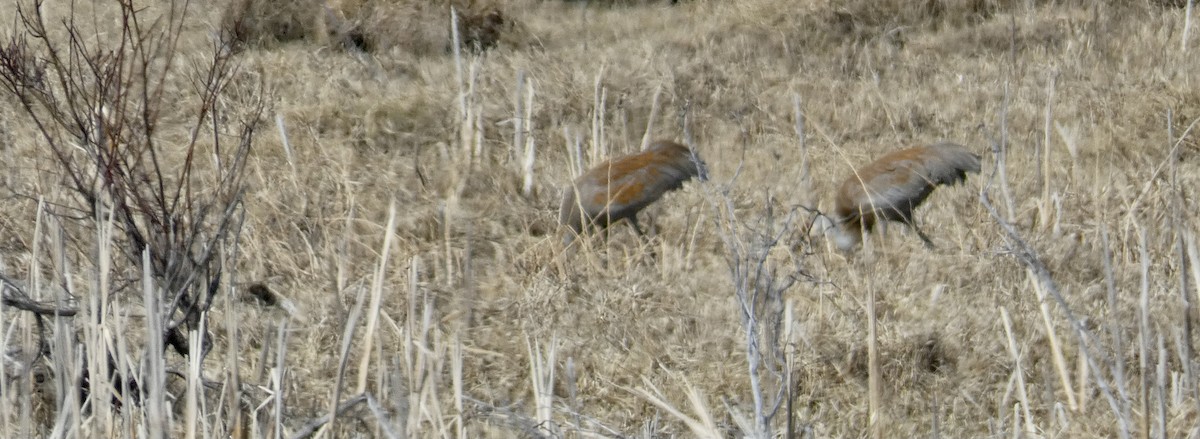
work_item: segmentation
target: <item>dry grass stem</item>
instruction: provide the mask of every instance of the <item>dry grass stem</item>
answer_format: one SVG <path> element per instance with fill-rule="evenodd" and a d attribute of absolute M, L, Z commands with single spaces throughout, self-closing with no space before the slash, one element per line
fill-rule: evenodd
<path fill-rule="evenodd" d="M 1020 419 L 1024 421 L 1023 425 L 1025 434 L 1033 434 L 1038 431 L 1031 414 L 1029 400 L 1026 389 L 1021 351 L 1017 343 L 1012 327 L 1012 322 L 1007 309 L 1001 307 L 1000 311 L 1007 342 L 1008 350 L 1014 366 L 1013 374 L 1015 378 L 1016 388 L 1020 410 Z M 1014 423 L 1014 428 L 1017 428 L 1018 423 Z"/>
<path fill-rule="evenodd" d="M 295 438 L 722 437 L 1195 437 L 1200 408 L 1194 328 L 1200 271 L 1194 190 L 1200 182 L 1200 92 L 1192 0 L 1120 2 L 1038 1 L 522 0 L 270 0 L 129 2 L 14 0 L 0 29 L 0 437 Z M 809 236 L 811 210 L 831 205 L 842 175 L 889 152 L 944 141 L 982 156 L 986 175 L 931 193 L 914 219 L 938 246 L 925 250 L 906 233 L 871 233 L 866 252 L 843 254 Z M 704 156 L 712 180 L 689 183 L 641 210 L 647 238 L 620 229 L 564 247 L 558 217 L 563 187 L 603 159 L 645 149 L 657 139 L 679 140 Z"/>
<path fill-rule="evenodd" d="M 1053 360 L 1064 393 L 1067 399 L 1068 406 L 1074 413 L 1078 408 L 1078 404 L 1072 391 L 1074 388 L 1071 383 L 1071 378 L 1063 350 L 1060 345 L 1050 311 L 1050 303 L 1042 288 L 1033 277 L 1032 273 L 1028 273 L 1031 287 L 1036 294 L 1042 319 Z"/>

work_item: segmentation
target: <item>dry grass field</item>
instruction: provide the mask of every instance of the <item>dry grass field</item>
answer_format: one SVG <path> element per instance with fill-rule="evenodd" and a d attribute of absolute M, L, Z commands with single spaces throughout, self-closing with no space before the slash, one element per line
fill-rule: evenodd
<path fill-rule="evenodd" d="M 0 23 L 0 273 L 3 374 L 0 386 L 0 437 L 1135 437 L 1200 437 L 1200 364 L 1195 346 L 1199 278 L 1196 187 L 1200 179 L 1200 41 L 1186 1 L 903 0 L 579 1 L 523 0 L 456 2 L 461 32 L 452 33 L 450 3 L 402 0 L 140 2 L 140 31 L 172 44 L 120 45 L 123 24 L 117 1 L 43 4 L 47 40 L 67 48 L 66 25 L 74 22 L 83 51 L 59 51 L 60 65 L 18 19 Z M 916 219 L 937 246 L 929 250 L 903 225 L 872 233 L 858 252 L 846 254 L 807 232 L 812 208 L 830 209 L 835 188 L 856 169 L 891 150 L 943 140 L 961 143 L 983 157 L 983 173 L 935 191 Z M 711 180 L 690 182 L 641 214 L 652 238 L 642 242 L 627 225 L 564 250 L 556 221 L 561 189 L 585 168 L 659 138 L 688 143 L 707 161 Z M 4 10 L 31 12 L 28 0 L 5 0 Z M 102 87 L 111 71 L 132 86 Z"/>

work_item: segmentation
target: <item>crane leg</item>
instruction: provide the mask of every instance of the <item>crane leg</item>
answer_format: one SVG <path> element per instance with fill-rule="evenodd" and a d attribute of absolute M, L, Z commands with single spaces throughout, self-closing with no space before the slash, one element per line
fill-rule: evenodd
<path fill-rule="evenodd" d="M 915 222 L 909 221 L 908 224 L 923 242 L 926 248 L 931 249 L 936 248 L 932 241 L 920 228 L 916 226 Z"/>
<path fill-rule="evenodd" d="M 641 228 L 635 216 L 629 218 L 629 222 L 639 236 L 644 239 L 648 239 L 647 235 L 644 232 Z"/>
<path fill-rule="evenodd" d="M 657 255 L 653 247 L 653 243 L 649 237 L 641 228 L 637 220 L 636 216 L 632 216 L 628 218 L 631 225 L 637 233 L 641 239 L 646 244 L 649 251 L 652 259 L 656 259 Z"/>
<path fill-rule="evenodd" d="M 601 238 L 601 242 L 606 248 L 607 246 L 609 233 L 608 229 L 607 224 L 601 223 L 594 225 L 593 231 L 594 230 L 598 231 Z"/>

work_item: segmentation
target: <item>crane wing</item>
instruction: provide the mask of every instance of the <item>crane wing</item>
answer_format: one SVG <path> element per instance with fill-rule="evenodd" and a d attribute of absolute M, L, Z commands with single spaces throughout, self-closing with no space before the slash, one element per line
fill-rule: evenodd
<path fill-rule="evenodd" d="M 922 167 L 921 171 L 931 184 L 952 185 L 965 181 L 967 173 L 979 173 L 981 169 L 981 160 L 980 156 L 971 152 L 961 145 L 945 142 L 927 147 L 921 161 Z"/>
<path fill-rule="evenodd" d="M 960 145 L 949 143 L 940 143 L 931 146 L 912 148 L 893 152 L 860 169 L 843 184 L 839 197 L 841 214 L 846 218 L 855 219 L 860 212 L 878 212 L 890 218 L 905 218 L 939 185 L 953 185 L 966 179 L 966 173 L 980 173 L 980 157 Z"/>

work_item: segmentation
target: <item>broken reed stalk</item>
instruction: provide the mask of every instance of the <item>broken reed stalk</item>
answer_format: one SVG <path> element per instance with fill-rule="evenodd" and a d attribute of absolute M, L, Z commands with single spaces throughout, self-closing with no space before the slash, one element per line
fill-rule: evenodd
<path fill-rule="evenodd" d="M 34 392 L 33 383 L 35 381 L 29 372 L 33 366 L 32 362 L 40 359 L 41 349 L 41 341 L 34 341 L 34 329 L 32 324 L 24 324 L 15 328 L 11 326 L 5 328 L 5 336 L 0 338 L 8 339 L 7 334 L 16 329 L 20 331 L 21 339 L 18 345 L 30 349 L 37 349 L 38 356 L 27 355 L 27 360 L 21 362 L 18 366 L 25 378 L 18 381 L 18 388 L 16 392 L 20 399 L 19 418 L 17 429 L 19 434 L 14 437 L 33 437 L 33 408 L 32 404 Z M 30 290 L 34 295 L 43 290 L 41 279 L 41 258 L 30 258 L 29 265 L 29 279 L 28 283 Z M 40 237 L 44 224 L 50 218 L 44 214 L 45 200 L 39 197 L 35 216 L 34 237 Z M 41 319 L 37 314 L 30 316 L 13 317 L 10 325 L 16 325 L 24 319 Z M 40 254 L 41 244 L 41 239 L 33 239 L 32 254 Z M 7 308 L 12 306 L 0 300 L 0 308 Z M 11 287 L 5 279 L 5 287 Z M 7 350 L 1 351 L 5 354 L 11 351 Z"/>
<path fill-rule="evenodd" d="M 1159 438 L 1168 438 L 1167 427 L 1167 419 L 1166 386 L 1168 372 L 1167 365 L 1168 355 L 1163 335 L 1160 332 L 1157 336 L 1157 346 L 1158 360 L 1155 374 L 1156 378 L 1155 382 L 1156 408 L 1156 425 Z"/>
<path fill-rule="evenodd" d="M 532 104 L 534 92 L 532 85 L 528 85 L 525 70 L 519 70 L 517 76 L 517 83 L 514 95 L 515 102 L 513 119 L 514 123 L 514 133 L 512 149 L 514 162 L 518 151 L 522 152 L 521 157 L 521 170 L 523 177 L 521 193 L 524 198 L 531 198 L 534 180 L 534 166 L 536 155 L 533 137 L 529 135 L 526 141 L 527 132 L 532 132 Z"/>
<path fill-rule="evenodd" d="M 187 366 L 184 414 L 185 418 L 184 423 L 185 433 L 185 439 L 197 439 L 197 422 L 207 421 L 208 417 L 203 413 L 198 413 L 201 408 L 198 401 L 201 396 L 203 377 L 201 369 L 201 358 L 202 338 L 207 328 L 207 319 L 201 319 L 200 327 L 195 330 L 189 331 L 189 353 L 187 361 Z M 203 429 L 208 432 L 208 427 Z M 207 433 L 204 437 L 208 437 Z"/>
<path fill-rule="evenodd" d="M 539 429 L 554 437 L 560 437 L 561 433 L 553 420 L 554 394 L 557 346 L 557 338 L 552 336 L 550 343 L 545 349 L 544 356 L 542 344 L 534 341 L 527 335 L 525 340 L 530 363 L 530 371 L 531 389 L 535 407 L 535 419 Z"/>
<path fill-rule="evenodd" d="M 1106 224 L 1101 222 L 1101 237 L 1104 250 L 1103 257 L 1103 265 L 1105 276 L 1105 284 L 1107 295 L 1108 314 L 1110 319 L 1108 326 L 1113 345 L 1112 352 L 1124 352 L 1124 333 L 1120 323 L 1118 295 L 1115 280 L 1115 274 L 1112 262 L 1112 252 Z M 1132 407 L 1127 403 L 1130 399 L 1126 384 L 1126 375 L 1123 361 L 1117 361 L 1112 364 L 1112 373 L 1119 397 L 1123 401 L 1121 417 L 1125 419 L 1133 418 L 1129 411 Z M 1128 437 L 1129 432 L 1125 430 L 1122 437 Z M 1083 358 L 1089 358 L 1086 354 Z"/>
<path fill-rule="evenodd" d="M 1007 310 L 1005 307 L 1001 307 L 1000 311 L 1007 342 L 1006 346 L 1012 359 L 1014 367 L 1013 373 L 1017 383 L 1016 388 L 1022 416 L 1024 423 L 1025 433 L 1030 434 L 1035 434 L 1037 430 L 1031 415 L 1030 406 L 1025 383 L 1023 365 L 1020 352 L 1013 332 L 1011 319 Z"/>
<path fill-rule="evenodd" d="M 351 309 L 344 325 L 341 344 L 339 349 L 338 364 L 335 375 L 335 384 L 330 402 L 328 421 L 321 428 L 332 431 L 336 424 L 338 409 L 345 377 L 345 371 L 350 357 L 350 353 L 358 323 L 363 313 L 365 294 L 370 289 L 359 287 L 354 304 Z"/>
<path fill-rule="evenodd" d="M 468 96 L 471 116 L 468 120 L 470 124 L 469 151 L 468 171 L 486 161 L 488 157 L 484 148 L 485 125 L 483 119 L 483 103 L 478 97 L 478 88 L 480 71 L 482 67 L 480 58 L 474 58 L 471 64 L 469 92 Z M 461 196 L 461 188 L 457 193 Z M 463 186 L 465 187 L 465 177 Z"/>
<path fill-rule="evenodd" d="M 1046 98 L 1044 113 L 1043 128 L 1039 172 L 1041 176 L 1042 194 L 1038 204 L 1039 218 L 1039 225 L 1044 228 L 1051 223 L 1053 182 L 1051 164 L 1051 152 L 1052 148 L 1051 133 L 1051 128 L 1053 117 L 1053 107 L 1055 95 L 1056 72 L 1047 73 Z"/>
<path fill-rule="evenodd" d="M 438 339 L 435 332 L 434 303 L 427 290 L 420 289 L 420 258 L 412 257 L 409 271 L 408 312 L 403 328 L 396 327 L 402 346 L 403 372 L 407 380 L 405 384 L 408 391 L 406 405 L 405 433 L 410 437 L 432 430 L 441 436 L 450 436 L 450 428 L 445 423 L 439 398 L 439 390 L 437 384 L 441 381 L 442 360 L 445 356 L 444 347 L 437 344 Z"/>
<path fill-rule="evenodd" d="M 1183 29 L 1181 33 L 1181 52 L 1185 53 L 1188 51 L 1189 35 L 1190 37 L 1191 20 L 1194 9 L 1194 0 L 1187 0 L 1185 8 Z"/>
<path fill-rule="evenodd" d="M 282 146 L 285 153 L 285 158 L 292 172 L 292 176 L 291 180 L 293 184 L 294 188 L 298 188 L 299 174 L 296 167 L 293 152 L 287 132 L 285 121 L 282 114 L 277 113 L 275 117 L 276 124 L 279 134 Z"/>
<path fill-rule="evenodd" d="M 1172 405 L 1181 405 L 1185 398 L 1190 398 L 1195 390 L 1186 380 L 1182 383 L 1178 382 L 1173 375 L 1169 375 L 1171 392 L 1168 395 Z M 1184 355 L 1184 350 L 1183 345 L 1185 344 L 1183 332 L 1176 328 L 1171 331 L 1173 345 L 1175 349 L 1176 360 L 1180 362 L 1187 361 Z M 1169 359 L 1159 361 L 1170 361 Z"/>
<path fill-rule="evenodd" d="M 7 374 L 10 367 L 19 372 L 23 372 L 24 365 L 17 362 L 10 362 L 7 356 L 10 351 L 9 346 L 10 338 L 7 334 L 14 334 L 10 329 L 17 324 L 18 317 L 9 317 L 7 310 L 8 306 L 4 300 L 0 299 L 0 333 L 5 335 L 0 337 L 0 351 L 5 357 L 0 358 L 0 374 Z M 15 437 L 16 432 L 11 431 L 9 421 L 12 417 L 10 411 L 14 407 L 10 404 L 0 404 L 0 436 Z M 5 379 L 0 379 L 0 395 L 13 395 L 12 384 L 13 380 Z M 5 296 L 8 289 L 7 284 L 0 279 L 0 298 Z M 0 256 L 0 274 L 8 270 Z M 27 399 L 20 395 L 19 399 Z M 29 258 L 35 261 L 36 258 Z M 22 373 L 16 376 L 25 375 Z"/>
<path fill-rule="evenodd" d="M 524 145 L 524 178 L 522 188 L 522 192 L 525 197 L 529 199 L 533 195 L 536 152 L 535 140 L 533 136 L 528 136 Z M 533 120 L 533 106 L 535 90 L 533 84 L 529 84 L 526 91 L 525 102 L 524 129 L 531 131 L 534 129 Z M 519 148 L 523 146 L 519 143 L 514 146 Z"/>
<path fill-rule="evenodd" d="M 287 346 L 290 333 L 288 319 L 284 318 L 280 320 L 276 342 L 276 358 L 274 370 L 272 371 L 270 388 L 272 389 L 274 423 L 273 428 L 279 438 L 285 430 L 283 421 L 285 409 L 285 392 L 287 388 L 286 382 L 287 360 Z"/>
<path fill-rule="evenodd" d="M 435 305 L 434 300 L 427 290 L 422 290 L 422 324 L 418 339 L 419 356 L 421 367 L 419 371 L 419 393 L 421 400 L 414 406 L 422 409 L 417 411 L 424 416 L 420 425 L 427 425 L 425 429 L 417 430 L 435 432 L 440 436 L 449 436 L 448 427 L 445 423 L 446 417 L 442 411 L 441 394 L 440 384 L 442 380 L 440 371 L 444 370 L 443 363 L 445 356 L 445 346 L 440 343 L 440 333 L 436 332 Z M 415 433 L 409 433 L 409 437 L 415 436 Z"/>
<path fill-rule="evenodd" d="M 580 413 L 581 407 L 578 397 L 578 376 L 575 364 L 574 357 L 568 355 L 564 370 L 566 376 L 565 385 L 566 383 L 568 397 L 567 406 L 572 416 L 573 425 L 576 432 L 582 432 L 584 427 L 582 417 Z"/>
<path fill-rule="evenodd" d="M 1050 303 L 1045 296 L 1044 289 L 1039 285 L 1031 272 L 1025 271 L 1031 286 L 1035 292 L 1050 348 L 1054 365 L 1071 411 L 1077 410 L 1078 406 L 1075 396 L 1072 392 L 1073 388 L 1069 372 L 1055 329 L 1050 311 Z"/>
<path fill-rule="evenodd" d="M 458 108 L 458 152 L 447 157 L 452 163 L 448 180 L 450 183 L 446 197 L 449 204 L 456 204 L 466 187 L 468 178 L 477 158 L 481 158 L 483 137 L 482 106 L 477 100 L 476 91 L 480 67 L 478 58 L 474 59 L 469 66 L 464 66 L 461 44 L 460 16 L 455 8 L 451 7 L 451 29 L 456 81 L 458 93 L 456 101 Z"/>
<path fill-rule="evenodd" d="M 793 111 L 795 122 L 794 127 L 798 142 L 801 156 L 800 163 L 800 191 L 802 195 L 801 204 L 808 206 L 815 206 L 812 186 L 809 151 L 806 132 L 806 126 L 805 116 L 803 110 L 803 102 L 800 94 L 793 94 Z"/>
<path fill-rule="evenodd" d="M 1009 85 L 1007 80 L 1004 85 L 1004 92 L 1002 104 L 1000 112 L 1000 140 L 998 146 L 998 153 L 994 154 L 996 159 L 996 167 L 998 171 L 1000 180 L 999 187 L 1005 204 L 1006 212 L 1005 221 L 1010 223 L 1014 221 L 1016 209 L 1009 185 L 1009 180 L 1007 176 L 1007 165 L 1009 149 L 1007 123 L 1007 119 L 1010 97 Z"/>
<path fill-rule="evenodd" d="M 683 107 L 681 124 L 683 133 L 684 144 L 694 148 L 695 140 L 693 133 L 691 109 L 691 105 L 690 101 L 685 101 Z"/>
<path fill-rule="evenodd" d="M 146 324 L 145 377 L 148 393 L 144 404 L 146 421 L 150 438 L 164 438 L 167 430 L 164 424 L 165 416 L 164 409 L 168 407 L 165 395 L 165 362 L 163 356 L 164 350 L 162 336 L 164 326 L 160 312 L 146 312 Z M 143 251 L 143 275 L 142 280 L 144 305 L 146 310 L 159 310 L 159 305 L 157 289 L 154 283 L 151 268 L 149 248 Z"/>
<path fill-rule="evenodd" d="M 444 202 L 440 203 L 440 210 L 442 229 L 442 248 L 443 258 L 442 262 L 444 267 L 442 280 L 446 286 L 452 287 L 457 278 L 454 260 L 454 249 L 452 239 L 453 219 L 454 221 L 453 211 L 457 205 L 457 196 Z"/>
<path fill-rule="evenodd" d="M 523 117 L 525 113 L 524 105 L 525 101 L 526 74 L 525 70 L 518 70 L 514 95 L 514 101 L 513 124 L 514 129 L 512 145 L 510 149 L 509 160 L 515 163 L 517 159 L 518 154 L 524 143 L 524 137 L 526 132 L 524 124 L 525 120 Z"/>
<path fill-rule="evenodd" d="M 451 6 L 451 24 L 452 50 L 454 62 L 457 88 L 459 92 L 456 99 L 459 112 L 459 118 L 460 124 L 464 121 L 468 119 L 466 95 L 464 91 L 466 87 L 464 80 L 464 70 L 461 49 L 460 16 L 454 6 Z"/>
<path fill-rule="evenodd" d="M 570 171 L 572 180 L 577 179 L 584 171 L 584 159 L 582 147 L 582 140 L 579 135 L 572 135 L 571 131 L 568 127 L 564 126 L 562 131 L 568 158 L 568 168 Z"/>
<path fill-rule="evenodd" d="M 454 404 L 456 412 L 454 422 L 456 437 L 459 439 L 467 439 L 467 432 L 465 423 L 468 416 L 464 406 L 465 394 L 463 382 L 463 344 L 456 333 L 452 338 L 451 342 L 452 346 L 451 355 L 451 375 Z"/>
<path fill-rule="evenodd" d="M 354 199 L 353 195 L 349 190 L 348 178 L 343 179 L 343 187 L 346 192 L 344 195 L 348 205 L 347 214 L 342 226 L 343 227 L 341 237 L 337 242 L 336 247 L 338 254 L 347 256 L 350 245 L 357 211 L 357 204 Z M 339 294 L 346 291 L 348 280 L 348 276 L 347 261 L 351 258 L 345 257 L 338 257 L 335 262 L 335 274 L 334 278 L 336 291 Z"/>
<path fill-rule="evenodd" d="M 881 371 L 879 363 L 876 302 L 876 290 L 873 284 L 867 287 L 866 309 L 868 330 L 867 344 L 868 354 L 868 396 L 869 428 L 874 439 L 879 439 L 883 437 L 884 429 L 884 423 L 881 404 Z"/>
<path fill-rule="evenodd" d="M 96 264 L 95 281 L 92 285 L 93 291 L 88 296 L 88 315 L 96 317 L 87 319 L 83 326 L 87 371 L 106 371 L 119 368 L 118 364 L 109 364 L 110 355 L 115 360 L 111 363 L 119 363 L 123 357 L 112 352 L 106 335 L 110 319 L 117 320 L 123 318 L 118 314 L 108 315 L 104 310 L 105 305 L 110 303 L 111 283 L 112 247 L 115 236 L 115 225 L 113 212 L 98 208 L 98 220 L 96 224 Z M 91 386 L 90 390 L 93 417 L 99 417 L 100 431 L 113 431 L 114 426 L 112 397 L 116 389 L 112 386 Z M 129 376 L 118 372 L 116 376 Z M 1 348 L 0 352 L 9 352 Z"/>
<path fill-rule="evenodd" d="M 371 296 L 367 313 L 367 320 L 362 347 L 355 393 L 365 393 L 367 384 L 368 376 L 372 369 L 370 365 L 372 354 L 372 345 L 377 334 L 376 329 L 381 307 L 383 284 L 387 272 L 388 264 L 396 223 L 396 205 L 394 199 L 389 206 L 389 213 L 382 246 L 380 250 L 380 257 L 370 287 Z"/>
<path fill-rule="evenodd" d="M 125 305 L 119 302 L 114 302 L 111 306 L 115 317 L 113 330 L 118 334 L 126 334 L 133 330 L 128 325 L 128 312 L 124 310 Z M 116 358 L 133 358 L 128 337 L 116 337 L 115 350 Z M 134 410 L 120 410 L 121 420 L 128 433 L 126 437 L 133 437 L 132 431 L 136 423 L 134 419 Z M 117 389 L 124 395 L 132 395 L 139 390 L 134 386 L 135 382 L 130 379 L 121 379 L 118 384 Z M 117 372 L 126 377 L 134 377 L 133 365 L 126 361 L 117 361 Z"/>
<path fill-rule="evenodd" d="M 652 100 L 652 104 L 647 123 L 641 142 L 639 149 L 639 151 L 645 151 L 649 146 L 653 140 L 653 129 L 660 111 L 660 97 L 664 87 L 660 84 L 656 88 Z"/>
<path fill-rule="evenodd" d="M 1151 410 L 1149 398 L 1150 386 L 1150 377 L 1149 364 L 1151 332 L 1149 316 L 1149 293 L 1150 287 L 1149 280 L 1150 258 L 1148 253 L 1147 236 L 1146 230 L 1137 224 L 1138 234 L 1138 245 L 1139 249 L 1141 273 L 1140 294 L 1138 304 L 1139 358 L 1138 362 L 1139 366 L 1140 387 L 1139 385 L 1142 420 L 1142 431 L 1148 433 L 1150 429 L 1150 418 Z"/>
<path fill-rule="evenodd" d="M 49 352 L 44 355 L 54 360 L 54 365 L 57 371 L 52 377 L 53 388 L 58 397 L 58 412 L 48 436 L 53 437 L 67 436 L 69 432 L 79 429 L 82 425 L 80 405 L 83 394 L 81 384 L 83 373 L 83 347 L 75 342 L 75 336 L 68 320 L 57 318 L 50 320 L 49 324 L 53 329 L 45 342 L 49 343 Z M 68 285 L 72 276 L 70 265 L 64 258 L 66 254 L 63 237 L 62 223 L 57 221 L 50 236 L 51 258 L 54 263 L 50 283 L 54 285 Z"/>
<path fill-rule="evenodd" d="M 591 123 L 591 148 L 589 157 L 590 163 L 595 164 L 608 157 L 607 145 L 605 141 L 605 135 L 607 88 L 603 84 L 603 80 L 606 68 L 606 66 L 602 64 L 599 68 L 594 79 L 594 90 L 593 105 Z"/>
<path fill-rule="evenodd" d="M 21 396 L 20 419 L 19 431 L 22 433 L 19 437 L 34 437 L 33 422 L 33 411 L 34 379 L 27 378 L 20 381 L 21 387 L 18 394 Z M 33 325 L 24 325 L 20 328 L 22 333 L 22 339 L 21 344 L 24 346 L 35 346 Z M 41 285 L 37 283 L 31 284 L 35 291 L 41 291 Z M 27 371 L 31 364 L 24 365 Z"/>
<path fill-rule="evenodd" d="M 420 366 L 420 360 L 414 337 L 420 330 L 418 323 L 418 304 L 420 296 L 420 272 L 422 262 L 419 256 L 414 256 L 410 259 L 407 298 L 407 311 L 405 315 L 405 324 L 403 333 L 401 337 L 402 343 L 403 372 L 405 372 L 407 380 L 406 384 L 409 390 L 407 411 L 405 419 L 405 433 L 414 432 L 419 421 L 418 414 L 419 410 L 413 410 L 414 405 L 419 408 L 419 400 L 415 395 L 419 386 L 416 380 L 416 372 Z"/>
<path fill-rule="evenodd" d="M 1071 166 L 1068 170 L 1069 173 L 1068 178 L 1069 183 L 1075 183 L 1079 175 L 1079 156 L 1078 135 L 1076 130 L 1068 128 L 1057 122 L 1055 122 L 1056 129 L 1066 148 L 1071 160 Z"/>
<path fill-rule="evenodd" d="M 1078 386 L 1076 390 L 1078 403 L 1077 412 L 1082 413 L 1086 412 L 1091 392 L 1090 387 L 1088 364 L 1085 357 L 1086 353 L 1083 347 L 1079 346 L 1076 362 L 1076 373 Z"/>
<path fill-rule="evenodd" d="M 795 413 L 793 408 L 795 397 L 795 380 L 792 373 L 796 368 L 796 354 L 795 350 L 797 333 L 795 327 L 794 301 L 788 300 L 785 304 L 783 316 L 784 326 L 783 334 L 784 346 L 784 362 L 785 368 L 783 381 L 786 387 L 784 408 L 786 417 L 785 422 L 784 439 L 795 439 Z"/>

